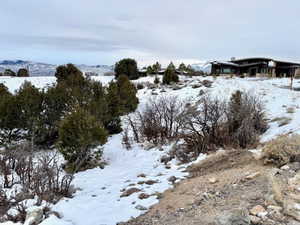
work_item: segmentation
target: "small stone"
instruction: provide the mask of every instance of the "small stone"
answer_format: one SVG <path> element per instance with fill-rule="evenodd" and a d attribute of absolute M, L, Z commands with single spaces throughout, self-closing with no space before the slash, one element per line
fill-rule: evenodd
<path fill-rule="evenodd" d="M 145 181 L 145 184 L 150 185 L 154 185 L 152 184 L 158 183 L 158 181 L 152 180 L 147 180 L 149 181 Z"/>
<path fill-rule="evenodd" d="M 260 173 L 258 172 L 256 172 L 251 174 L 247 176 L 246 175 L 246 179 L 250 180 L 255 178 L 256 177 L 260 175 Z"/>
<path fill-rule="evenodd" d="M 204 90 L 200 90 L 199 92 L 199 96 L 201 96 L 205 94 Z"/>
<path fill-rule="evenodd" d="M 249 217 L 251 222 L 251 224 L 258 225 L 256 224 L 260 224 L 260 220 L 262 220 L 258 217 L 250 215 Z"/>
<path fill-rule="evenodd" d="M 168 181 L 172 183 L 173 185 L 177 179 L 175 176 L 172 176 L 168 178 Z"/>
<path fill-rule="evenodd" d="M 134 193 L 142 191 L 140 189 L 136 188 L 131 188 L 127 190 L 122 193 L 120 197 L 127 197 Z"/>
<path fill-rule="evenodd" d="M 141 205 L 137 205 L 135 208 L 139 210 L 143 211 L 147 210 L 147 208 Z"/>
<path fill-rule="evenodd" d="M 142 193 L 137 197 L 142 200 L 145 199 L 149 198 L 150 196 L 151 195 L 144 193 Z"/>
<path fill-rule="evenodd" d="M 193 90 L 194 89 L 199 88 L 203 85 L 199 84 L 196 84 L 192 85 Z"/>
<path fill-rule="evenodd" d="M 287 165 L 285 165 L 283 166 L 279 169 L 284 170 L 286 171 L 290 169 L 291 168 Z"/>
<path fill-rule="evenodd" d="M 278 212 L 278 213 L 282 211 L 284 209 L 282 207 L 273 205 L 269 205 L 268 207 L 267 205 L 267 209 L 271 210 L 272 211 Z"/>
<path fill-rule="evenodd" d="M 218 182 L 218 180 L 217 179 L 213 177 L 214 178 L 209 178 L 209 183 L 214 184 Z"/>
<path fill-rule="evenodd" d="M 255 216 L 263 217 L 268 214 L 267 213 L 267 212 L 263 206 L 259 205 L 256 206 L 255 206 L 250 210 L 250 214 L 251 214 Z"/>
<path fill-rule="evenodd" d="M 136 177 L 140 177 L 145 178 L 147 176 L 143 173 L 141 174 L 140 174 Z"/>

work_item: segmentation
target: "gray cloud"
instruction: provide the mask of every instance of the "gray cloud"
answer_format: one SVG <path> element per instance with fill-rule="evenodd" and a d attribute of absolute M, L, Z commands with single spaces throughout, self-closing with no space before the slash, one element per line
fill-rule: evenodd
<path fill-rule="evenodd" d="M 225 59 L 234 56 L 260 56 L 265 55 L 300 60 L 300 47 L 298 41 L 300 34 L 300 22 L 298 15 L 300 4 L 298 0 L 277 1 L 271 0 L 191 0 L 187 1 L 175 0 L 154 0 L 150 1 L 132 0 L 125 1 L 115 0 L 110 1 L 98 0 L 53 0 L 49 1 L 31 0 L 22 1 L 14 0 L 2 0 L 0 11 L 0 54 L 0 58 L 21 57 L 36 60 L 40 58 L 59 63 L 64 60 L 75 61 L 83 60 L 80 63 L 112 63 L 122 57 L 133 57 L 143 61 L 148 61 L 162 59 L 166 60 L 185 59 Z"/>

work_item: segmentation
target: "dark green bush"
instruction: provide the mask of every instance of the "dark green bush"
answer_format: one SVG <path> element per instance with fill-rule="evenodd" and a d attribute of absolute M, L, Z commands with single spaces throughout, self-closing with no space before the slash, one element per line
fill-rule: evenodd
<path fill-rule="evenodd" d="M 34 133 L 37 129 L 38 118 L 40 117 L 42 111 L 43 101 L 43 93 L 37 88 L 33 86 L 30 82 L 26 81 L 25 81 L 20 88 L 16 93 L 15 97 L 16 97 L 17 104 L 20 109 L 20 114 L 18 115 L 20 122 L 21 120 L 23 125 L 22 127 L 27 133 L 27 138 L 33 138 L 34 134 Z"/>
<path fill-rule="evenodd" d="M 12 142 L 20 140 L 22 137 L 22 129 L 23 125 L 22 121 L 19 116 L 21 112 L 15 96 L 14 96 L 8 92 L 1 91 L 1 90 L 1 86 L 0 88 L 0 92 L 1 92 L 0 99 L 0 145 L 2 146 L 6 146 L 12 143 Z"/>
<path fill-rule="evenodd" d="M 5 69 L 4 73 L 3 71 L 3 76 L 14 76 L 12 77 L 16 76 L 16 73 L 10 69 Z"/>
<path fill-rule="evenodd" d="M 91 150 L 99 145 L 104 144 L 107 140 L 107 133 L 100 121 L 98 120 L 88 112 L 85 109 L 77 108 L 68 115 L 61 121 L 59 129 L 59 138 L 57 144 L 58 148 L 65 158 L 70 163 L 74 163 L 78 169 L 90 160 L 92 156 Z"/>
<path fill-rule="evenodd" d="M 23 68 L 22 68 L 18 70 L 17 75 L 19 77 L 29 77 L 29 73 L 27 69 Z"/>
<path fill-rule="evenodd" d="M 115 68 L 115 75 L 117 79 L 120 75 L 125 75 L 131 80 L 138 79 L 139 77 L 139 75 L 136 61 L 134 59 L 126 58 L 128 59 L 123 59 L 120 61 L 116 63 Z"/>
<path fill-rule="evenodd" d="M 65 81 L 69 81 L 69 85 L 70 83 L 72 85 L 74 82 L 77 83 L 79 79 L 81 82 L 84 78 L 83 79 L 83 74 L 77 67 L 72 64 L 68 64 L 66 65 L 62 65 L 57 67 L 56 70 L 55 77 L 57 78 L 57 82 Z"/>
<path fill-rule="evenodd" d="M 163 76 L 163 84 L 168 84 L 168 85 L 172 83 L 173 82 L 177 83 L 179 80 L 179 78 L 174 69 L 170 69 L 173 67 L 171 67 L 167 69 L 166 70 Z"/>
<path fill-rule="evenodd" d="M 159 84 L 160 82 L 160 80 L 156 75 L 154 81 L 155 84 Z"/>
<path fill-rule="evenodd" d="M 136 97 L 137 91 L 136 87 L 130 82 L 127 76 L 123 75 L 120 75 L 117 80 L 118 90 L 121 102 L 122 110 L 122 115 L 135 111 L 139 102 L 138 98 Z"/>

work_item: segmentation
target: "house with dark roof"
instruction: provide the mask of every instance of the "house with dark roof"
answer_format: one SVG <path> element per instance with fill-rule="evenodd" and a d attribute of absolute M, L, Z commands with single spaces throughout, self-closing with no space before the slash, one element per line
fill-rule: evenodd
<path fill-rule="evenodd" d="M 211 74 L 216 75 L 224 75 L 229 74 L 249 76 L 255 77 L 259 76 L 278 77 L 289 77 L 293 76 L 300 75 L 300 63 L 278 60 L 270 58 L 256 57 L 258 58 L 251 58 L 237 59 L 233 58 L 229 61 L 215 61 L 211 62 L 212 65 Z"/>

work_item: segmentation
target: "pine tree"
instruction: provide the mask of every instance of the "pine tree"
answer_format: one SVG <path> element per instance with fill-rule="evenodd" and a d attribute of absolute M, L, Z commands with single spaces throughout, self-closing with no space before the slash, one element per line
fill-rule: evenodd
<path fill-rule="evenodd" d="M 158 73 L 161 69 L 161 64 L 158 62 L 156 62 L 152 67 L 155 74 L 159 74 Z"/>
<path fill-rule="evenodd" d="M 106 97 L 108 106 L 108 113 L 109 117 L 105 123 L 105 127 L 109 132 L 111 134 L 118 133 L 122 131 L 121 124 L 120 116 L 122 115 L 122 109 L 121 100 L 120 98 L 118 86 L 116 82 L 110 82 L 108 87 L 107 89 L 107 93 Z"/>
<path fill-rule="evenodd" d="M 23 120 L 24 129 L 28 131 L 28 137 L 32 138 L 34 133 L 36 129 L 37 121 L 42 111 L 43 95 L 39 90 L 39 89 L 34 86 L 29 82 L 25 81 L 20 88 L 16 93 L 16 97 L 17 103 L 20 108 L 20 113 L 19 117 L 22 122 Z"/>
<path fill-rule="evenodd" d="M 168 84 L 168 85 L 172 83 L 173 82 L 177 83 L 179 80 L 179 78 L 174 69 L 171 68 L 173 67 L 168 67 L 165 72 L 163 76 L 163 84 Z"/>
<path fill-rule="evenodd" d="M 139 77 L 139 75 L 136 61 L 134 59 L 126 58 L 128 59 L 123 59 L 120 61 L 116 63 L 115 68 L 115 77 L 117 78 L 121 75 L 126 75 L 131 80 L 138 79 Z"/>
<path fill-rule="evenodd" d="M 16 73 L 10 69 L 5 69 L 4 73 L 3 71 L 3 76 L 10 76 L 15 77 L 16 75 Z"/>
<path fill-rule="evenodd" d="M 154 72 L 153 68 L 150 66 L 148 66 L 147 69 L 147 75 L 153 74 Z"/>
<path fill-rule="evenodd" d="M 68 64 L 66 65 L 62 65 L 57 67 L 56 69 L 55 76 L 57 79 L 57 81 L 58 83 L 64 81 L 73 86 L 83 81 L 84 79 L 83 74 L 77 67 L 72 64 Z"/>
<path fill-rule="evenodd" d="M 107 133 L 103 127 L 103 126 L 94 116 L 90 115 L 87 111 L 80 108 L 76 108 L 73 112 L 65 117 L 60 124 L 59 131 L 59 138 L 57 144 L 60 151 L 68 162 L 73 164 L 78 169 L 82 167 L 86 163 L 90 160 L 91 154 L 91 150 L 99 145 L 105 144 L 107 140 Z"/>
<path fill-rule="evenodd" d="M 19 77 L 29 77 L 29 74 L 27 69 L 23 68 L 22 68 L 18 70 L 17 75 Z"/>
<path fill-rule="evenodd" d="M 185 71 L 186 73 L 187 68 L 185 64 L 183 63 L 181 63 L 178 68 L 178 69 L 181 73 L 182 75 Z"/>
<path fill-rule="evenodd" d="M 159 84 L 160 82 L 159 78 L 157 77 L 159 76 L 155 76 L 154 82 L 155 84 Z"/>
<path fill-rule="evenodd" d="M 176 69 L 175 64 L 174 66 L 173 62 L 170 62 L 170 63 L 167 68 L 167 69 L 175 71 Z"/>
<path fill-rule="evenodd" d="M 119 93 L 120 98 L 121 100 L 122 110 L 124 114 L 135 111 L 139 102 L 137 96 L 136 98 L 137 91 L 136 87 L 130 82 L 127 76 L 123 75 L 121 75 L 120 77 L 119 75 L 117 82 Z"/>

